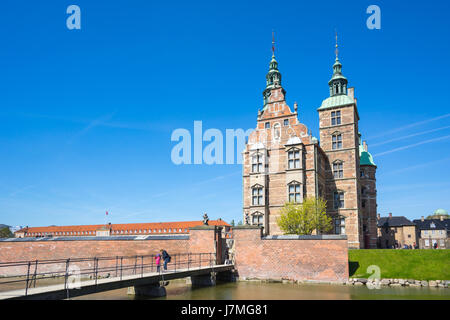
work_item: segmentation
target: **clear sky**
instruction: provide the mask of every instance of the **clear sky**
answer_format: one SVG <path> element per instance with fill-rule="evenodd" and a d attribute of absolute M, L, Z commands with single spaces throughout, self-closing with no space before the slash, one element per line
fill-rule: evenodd
<path fill-rule="evenodd" d="M 258 108 L 262 108 L 262 93 L 271 55 L 271 32 L 276 32 L 276 54 L 290 106 L 298 100 L 300 119 L 318 137 L 318 107 L 329 94 L 327 83 L 331 76 L 334 59 L 334 29 L 338 31 L 343 72 L 357 92 L 360 128 L 378 167 L 378 210 L 383 216 L 390 212 L 413 219 L 429 214 L 438 208 L 450 209 L 450 56 L 450 5 L 448 1 L 207 1 L 96 1 L 88 0 L 22 2 L 3 0 L 0 15 L 0 224 L 31 226 L 196 220 L 206 211 L 211 219 L 242 220 L 242 182 L 240 165 L 174 165 L 171 160 L 171 133 L 178 128 L 192 129 L 194 120 L 203 120 L 203 128 L 255 128 Z M 373 3 L 381 7 L 381 30 L 368 30 L 366 8 Z M 81 7 L 81 31 L 66 28 L 67 7 L 72 4 Z"/>

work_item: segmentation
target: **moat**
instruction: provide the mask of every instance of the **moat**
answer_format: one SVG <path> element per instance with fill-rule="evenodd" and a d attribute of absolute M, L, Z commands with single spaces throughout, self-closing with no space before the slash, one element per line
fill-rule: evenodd
<path fill-rule="evenodd" d="M 157 298 L 150 298 L 161 300 L 169 299 L 182 300 L 246 300 L 250 299 L 255 300 L 302 300 L 393 300 L 397 299 L 414 300 L 450 300 L 450 289 L 442 288 L 383 287 L 380 289 L 369 289 L 365 286 L 353 286 L 321 284 L 295 284 L 248 282 L 220 283 L 212 287 L 197 288 L 193 289 L 183 281 L 173 281 L 166 287 L 167 293 L 167 297 Z M 78 297 L 73 300 L 118 300 L 151 299 L 143 297 L 136 297 L 132 295 L 127 295 L 127 288 Z"/>

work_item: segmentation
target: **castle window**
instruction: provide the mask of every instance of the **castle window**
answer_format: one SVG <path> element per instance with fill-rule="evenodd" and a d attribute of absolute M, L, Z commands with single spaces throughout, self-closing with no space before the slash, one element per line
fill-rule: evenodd
<path fill-rule="evenodd" d="M 331 125 L 340 125 L 341 123 L 341 111 L 335 111 L 331 112 Z"/>
<path fill-rule="evenodd" d="M 297 149 L 290 149 L 292 150 L 288 151 L 288 169 L 296 169 L 300 168 L 300 151 Z"/>
<path fill-rule="evenodd" d="M 290 120 L 286 119 L 284 121 L 284 126 L 289 126 L 289 121 Z"/>
<path fill-rule="evenodd" d="M 256 186 L 252 188 L 252 205 L 263 205 L 263 187 L 261 186 Z"/>
<path fill-rule="evenodd" d="M 332 148 L 333 150 L 342 149 L 342 134 L 333 134 L 332 137 Z"/>
<path fill-rule="evenodd" d="M 300 183 L 296 182 L 292 182 L 292 183 L 288 185 L 288 188 L 289 202 L 294 203 L 300 203 L 301 201 L 301 192 Z"/>
<path fill-rule="evenodd" d="M 263 160 L 262 162 L 263 156 L 260 154 L 258 153 L 252 156 L 252 172 L 255 173 L 259 173 L 263 171 Z"/>
<path fill-rule="evenodd" d="M 340 191 L 336 191 L 335 193 L 334 191 L 334 209 L 344 208 L 344 192 Z"/>
<path fill-rule="evenodd" d="M 333 163 L 333 170 L 334 178 L 337 179 L 339 178 L 343 178 L 343 162 L 341 161 L 335 161 L 337 162 Z"/>
<path fill-rule="evenodd" d="M 279 138 L 280 140 L 281 133 L 280 128 L 280 124 L 278 123 L 276 123 L 273 128 L 273 135 L 274 139 L 278 140 Z"/>
<path fill-rule="evenodd" d="M 365 177 L 365 173 L 364 170 L 360 170 L 360 177 L 363 178 Z"/>
<path fill-rule="evenodd" d="M 364 195 L 366 194 L 366 188 L 365 187 L 361 187 L 361 194 Z"/>
<path fill-rule="evenodd" d="M 252 214 L 252 225 L 263 226 L 263 214 L 259 212 L 254 212 L 256 213 Z"/>
<path fill-rule="evenodd" d="M 339 218 L 335 218 L 334 221 L 335 234 L 345 234 L 345 218 L 341 217 L 337 217 Z"/>
<path fill-rule="evenodd" d="M 362 200 L 362 207 L 365 208 L 366 206 L 366 200 Z"/>
<path fill-rule="evenodd" d="M 265 125 L 265 129 L 270 129 L 270 122 L 266 122 Z"/>

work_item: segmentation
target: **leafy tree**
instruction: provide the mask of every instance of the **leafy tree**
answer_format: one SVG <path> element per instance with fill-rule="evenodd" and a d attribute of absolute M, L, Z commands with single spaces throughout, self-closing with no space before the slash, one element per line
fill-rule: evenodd
<path fill-rule="evenodd" d="M 5 228 L 0 229 L 0 238 L 10 238 L 14 237 L 14 235 L 10 230 L 8 227 L 3 227 Z"/>
<path fill-rule="evenodd" d="M 318 230 L 321 232 L 326 232 L 330 230 L 332 226 L 332 220 L 326 213 L 326 201 L 322 198 L 316 198 L 312 197 L 304 200 L 304 202 L 300 204 L 292 203 L 287 202 L 281 210 L 281 216 L 277 219 L 277 223 L 280 228 L 285 234 L 306 235 L 311 235 L 314 230 Z"/>
<path fill-rule="evenodd" d="M 230 225 L 234 227 L 235 226 L 235 222 L 234 219 L 230 221 L 232 222 L 229 224 L 232 224 Z"/>
<path fill-rule="evenodd" d="M 238 226 L 244 225 L 243 224 L 241 220 L 238 222 Z"/>

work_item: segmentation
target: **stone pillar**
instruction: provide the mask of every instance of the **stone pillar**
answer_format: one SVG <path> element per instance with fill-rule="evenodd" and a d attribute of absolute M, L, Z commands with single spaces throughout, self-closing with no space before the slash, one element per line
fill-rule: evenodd
<path fill-rule="evenodd" d="M 220 250 L 218 251 L 218 246 L 220 246 L 222 241 L 221 236 L 221 227 L 216 226 L 202 225 L 204 226 L 192 227 L 190 229 L 189 250 L 191 254 L 206 253 L 213 253 L 214 255 L 212 263 L 215 264 L 221 264 L 222 259 Z M 211 263 L 204 261 L 201 266 L 206 266 Z M 206 256 L 203 258 L 206 259 Z"/>
<path fill-rule="evenodd" d="M 127 294 L 132 295 L 150 297 L 159 297 L 166 296 L 166 291 L 165 287 L 161 287 L 158 281 L 157 283 L 153 283 L 145 285 L 141 285 L 132 287 L 128 287 L 128 291 Z"/>
<path fill-rule="evenodd" d="M 197 287 L 214 286 L 216 283 L 216 274 L 215 272 L 211 272 L 210 274 L 194 276 L 191 276 L 191 281 L 192 287 Z"/>

